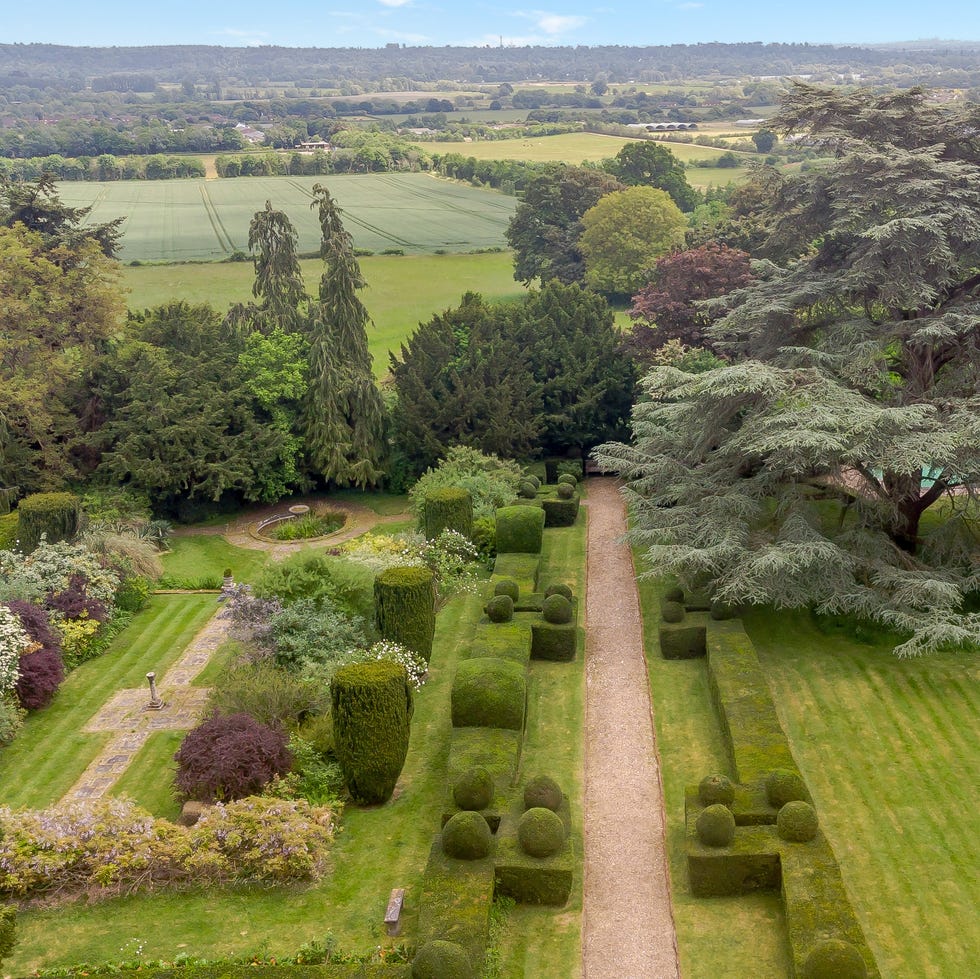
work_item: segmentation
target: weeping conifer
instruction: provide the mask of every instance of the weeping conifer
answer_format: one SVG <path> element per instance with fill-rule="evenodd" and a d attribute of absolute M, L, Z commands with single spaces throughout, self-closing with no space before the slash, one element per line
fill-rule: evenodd
<path fill-rule="evenodd" d="M 365 285 L 354 251 L 352 238 L 342 225 L 341 212 L 325 187 L 316 184 L 312 207 L 318 208 L 322 234 L 320 251 L 324 264 L 317 301 L 311 304 L 309 327 L 309 381 L 302 419 L 310 468 L 324 479 L 342 485 L 371 486 L 381 479 L 384 417 L 381 396 L 374 380 L 366 330 L 370 317 L 356 292 Z"/>

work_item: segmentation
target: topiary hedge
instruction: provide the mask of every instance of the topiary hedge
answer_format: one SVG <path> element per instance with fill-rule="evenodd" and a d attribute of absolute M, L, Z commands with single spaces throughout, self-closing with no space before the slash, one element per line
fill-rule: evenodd
<path fill-rule="evenodd" d="M 706 655 L 706 626 L 699 624 L 685 624 L 662 623 L 659 628 L 658 635 L 662 658 L 670 660 L 699 658 Z"/>
<path fill-rule="evenodd" d="M 488 768 L 482 766 L 476 766 L 466 771 L 455 780 L 453 787 L 453 801 L 462 810 L 479 811 L 487 808 L 493 800 L 494 794 L 494 779 Z"/>
<path fill-rule="evenodd" d="M 496 546 L 498 555 L 508 553 L 540 554 L 542 546 L 545 517 L 542 509 L 535 506 L 512 506 L 498 509 L 496 513 Z"/>
<path fill-rule="evenodd" d="M 34 550 L 40 542 L 42 535 L 51 543 L 69 539 L 77 533 L 81 511 L 81 499 L 73 494 L 65 492 L 32 494 L 23 498 L 18 505 L 18 533 L 21 550 L 26 553 Z"/>
<path fill-rule="evenodd" d="M 564 472 L 557 477 L 556 482 L 559 485 L 565 484 L 570 485 L 574 488 L 577 484 L 578 480 L 574 474 L 569 472 Z"/>
<path fill-rule="evenodd" d="M 526 695 L 525 671 L 519 663 L 504 659 L 480 657 L 464 661 L 458 666 L 451 693 L 452 723 L 454 727 L 483 727 L 519 730 L 523 729 Z"/>
<path fill-rule="evenodd" d="M 435 939 L 424 944 L 418 951 L 412 965 L 412 979 L 476 979 L 477 974 L 466 951 L 459 944 L 439 939 Z"/>
<path fill-rule="evenodd" d="M 520 590 L 517 582 L 509 579 L 502 579 L 495 582 L 493 587 L 495 596 L 504 595 L 509 596 L 514 604 L 518 602 L 520 595 Z"/>
<path fill-rule="evenodd" d="M 547 775 L 538 775 L 531 778 L 526 784 L 523 795 L 524 806 L 525 810 L 533 808 L 545 808 L 557 813 L 561 807 L 564 800 L 563 792 L 557 782 L 551 777 Z"/>
<path fill-rule="evenodd" d="M 815 838 L 818 830 L 818 819 L 817 814 L 813 806 L 803 801 L 789 801 L 781 808 L 777 816 L 777 832 L 782 839 L 792 842 L 809 842 Z"/>
<path fill-rule="evenodd" d="M 574 495 L 571 499 L 551 498 L 541 500 L 541 506 L 545 516 L 545 528 L 569 527 L 573 526 L 578 516 L 580 505 L 580 499 Z"/>
<path fill-rule="evenodd" d="M 416 652 L 428 662 L 431 656 L 433 638 L 435 629 L 434 578 L 433 572 L 425 567 L 390 567 L 377 575 L 374 582 L 374 592 L 376 623 L 382 638 L 402 645 Z"/>
<path fill-rule="evenodd" d="M 790 802 L 800 801 L 807 802 L 810 797 L 804 781 L 797 771 L 789 769 L 778 769 L 769 773 L 765 781 L 766 794 L 769 802 L 775 809 L 780 809 Z"/>
<path fill-rule="evenodd" d="M 471 810 L 464 810 L 450 817 L 442 829 L 442 848 L 447 855 L 460 860 L 477 860 L 488 856 L 492 846 L 492 834 L 487 822 L 479 812 Z"/>
<path fill-rule="evenodd" d="M 866 979 L 868 971 L 860 950 L 852 943 L 839 939 L 824 939 L 816 944 L 806 957 L 800 979 Z"/>
<path fill-rule="evenodd" d="M 572 602 L 562 594 L 553 594 L 546 597 L 542 606 L 542 615 L 545 621 L 554 625 L 566 625 L 572 622 L 574 611 Z"/>
<path fill-rule="evenodd" d="M 686 613 L 684 606 L 680 602 L 672 601 L 665 601 L 661 607 L 661 617 L 664 622 L 674 624 L 682 622 L 684 620 Z"/>
<path fill-rule="evenodd" d="M 485 610 L 488 618 L 492 623 L 499 624 L 510 622 L 513 618 L 514 612 L 514 601 L 509 595 L 503 594 L 499 594 L 492 597 L 488 602 Z"/>
<path fill-rule="evenodd" d="M 473 531 L 473 504 L 470 492 L 462 487 L 445 487 L 431 490 L 425 498 L 423 514 L 424 533 L 427 539 L 434 540 L 442 531 L 447 529 L 456 531 L 468 539 L 472 539 Z"/>
<path fill-rule="evenodd" d="M 560 662 L 570 662 L 575 659 L 578 637 L 578 631 L 574 621 L 566 624 L 554 624 L 544 621 L 532 622 L 531 631 L 532 636 L 531 649 L 531 659 Z"/>
<path fill-rule="evenodd" d="M 507 553 L 497 554 L 494 565 L 494 579 L 507 578 L 517 582 L 522 593 L 532 593 L 536 591 L 541 560 L 539 554 Z"/>
<path fill-rule="evenodd" d="M 729 846 L 734 838 L 736 825 L 734 817 L 730 809 L 724 805 L 719 803 L 707 806 L 698 816 L 696 822 L 696 830 L 699 840 L 707 846 L 724 847 Z"/>
<path fill-rule="evenodd" d="M 561 818 L 549 808 L 541 807 L 533 807 L 525 811 L 518 822 L 518 837 L 522 850 L 530 856 L 540 858 L 552 856 L 559 852 L 565 842 L 565 827 Z"/>
<path fill-rule="evenodd" d="M 331 683 L 332 711 L 335 753 L 354 801 L 365 804 L 383 803 L 390 798 L 405 761 L 408 749 L 412 708 L 412 692 L 405 667 L 384 660 L 354 664 L 338 669 Z"/>
<path fill-rule="evenodd" d="M 706 806 L 717 804 L 722 804 L 730 807 L 735 798 L 735 787 L 729 778 L 722 774 L 710 774 L 702 779 L 698 787 L 698 797 L 702 804 Z"/>

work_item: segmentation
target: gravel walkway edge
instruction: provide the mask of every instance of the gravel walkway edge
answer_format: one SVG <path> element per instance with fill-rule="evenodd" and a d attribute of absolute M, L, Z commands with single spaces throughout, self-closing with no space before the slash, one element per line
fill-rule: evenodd
<path fill-rule="evenodd" d="M 666 848 L 664 799 L 644 650 L 639 603 L 631 552 L 621 539 L 626 530 L 625 507 L 616 480 L 601 477 L 588 480 L 588 517 L 586 638 L 585 853 L 583 915 L 583 976 L 587 979 L 677 979 L 679 971 Z"/>

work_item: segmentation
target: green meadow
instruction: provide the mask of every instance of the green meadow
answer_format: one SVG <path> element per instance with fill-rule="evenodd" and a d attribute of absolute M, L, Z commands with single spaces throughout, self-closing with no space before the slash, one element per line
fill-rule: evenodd
<path fill-rule="evenodd" d="M 459 304 L 463 292 L 474 291 L 489 299 L 506 301 L 519 298 L 525 289 L 513 277 L 513 260 L 509 251 L 478 254 L 371 256 L 358 259 L 367 285 L 360 295 L 374 322 L 368 329 L 368 342 L 376 376 L 383 376 L 389 368 L 388 350 L 396 350 L 421 322 L 428 321 L 435 313 Z M 124 267 L 122 273 L 124 286 L 129 290 L 128 304 L 131 309 L 141 309 L 178 299 L 193 303 L 209 302 L 222 311 L 233 303 L 250 301 L 254 274 L 252 262 L 233 262 Z M 320 260 L 304 260 L 301 264 L 308 289 L 315 294 L 322 268 Z"/>
<path fill-rule="evenodd" d="M 274 207 L 287 213 L 298 232 L 300 252 L 317 252 L 321 235 L 316 213 L 310 209 L 313 184 L 325 184 L 344 212 L 344 225 L 353 237 L 356 248 L 374 251 L 397 250 L 413 254 L 442 250 L 460 252 L 503 246 L 505 229 L 517 204 L 515 198 L 420 173 L 401 173 L 315 177 L 257 177 L 205 180 L 89 182 L 62 182 L 58 190 L 66 205 L 92 207 L 91 220 L 97 223 L 123 217 L 120 261 L 163 262 L 223 259 L 236 251 L 247 251 L 248 227 L 254 213 L 270 201 Z"/>

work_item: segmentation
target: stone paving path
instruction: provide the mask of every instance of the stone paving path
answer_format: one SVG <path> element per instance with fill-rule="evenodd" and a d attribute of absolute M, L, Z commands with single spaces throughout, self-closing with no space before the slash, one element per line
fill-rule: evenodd
<path fill-rule="evenodd" d="M 588 550 L 586 628 L 585 856 L 583 934 L 583 976 L 588 979 L 675 979 L 679 973 L 666 852 L 664 802 L 644 653 L 639 601 L 630 549 L 619 540 L 626 530 L 624 505 L 615 480 L 597 477 L 588 482 Z"/>
<path fill-rule="evenodd" d="M 150 698 L 148 686 L 117 691 L 88 722 L 82 730 L 87 733 L 114 732 L 113 736 L 64 797 L 64 802 L 96 799 L 104 795 L 119 778 L 152 733 L 167 730 L 188 730 L 196 725 L 202 714 L 210 688 L 190 686 L 192 682 L 205 666 L 215 650 L 226 638 L 230 624 L 228 619 L 219 618 L 217 612 L 194 638 L 181 656 L 157 682 L 158 694 L 165 706 L 159 710 L 146 710 Z"/>

